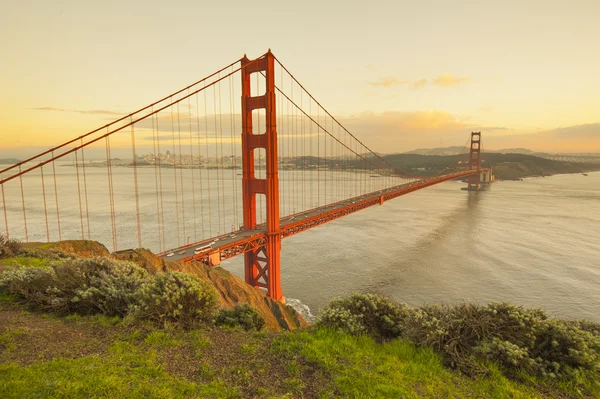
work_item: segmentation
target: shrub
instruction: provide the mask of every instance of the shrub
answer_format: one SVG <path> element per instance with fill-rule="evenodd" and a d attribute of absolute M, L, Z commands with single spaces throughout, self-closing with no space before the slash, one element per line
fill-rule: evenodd
<path fill-rule="evenodd" d="M 192 327 L 200 324 L 212 322 L 216 311 L 217 296 L 213 288 L 198 278 L 194 276 L 178 272 L 170 272 L 163 274 L 159 274 L 144 284 L 140 288 L 138 297 L 139 303 L 137 310 L 138 316 L 166 324 L 172 323 L 179 324 L 185 327 Z"/>
<path fill-rule="evenodd" d="M 346 299 L 335 299 L 319 315 L 317 324 L 341 330 L 353 334 L 368 334 L 376 338 L 401 336 L 418 345 L 431 347 L 443 356 L 447 364 L 472 374 L 487 371 L 486 362 L 491 361 L 502 366 L 504 371 L 510 374 L 520 371 L 544 377 L 575 379 L 582 373 L 598 373 L 600 369 L 600 324 L 587 321 L 564 321 L 550 318 L 540 309 L 528 309 L 506 303 L 492 303 L 482 306 L 470 303 L 451 305 L 434 305 L 413 309 L 377 296 L 356 294 Z"/>
<path fill-rule="evenodd" d="M 0 259 L 12 257 L 19 253 L 21 250 L 22 245 L 19 240 L 13 239 L 8 238 L 2 234 L 0 234 Z"/>
<path fill-rule="evenodd" d="M 600 367 L 600 337 L 560 320 L 547 320 L 540 324 L 536 332 L 536 342 L 530 350 L 531 356 L 537 360 L 537 368 L 536 373 L 544 376 L 571 377 L 575 376 L 577 370 L 585 370 L 598 371 Z"/>
<path fill-rule="evenodd" d="M 85 314 L 101 313 L 110 316 L 123 316 L 127 314 L 132 306 L 137 303 L 137 291 L 148 277 L 147 271 L 131 262 L 119 261 L 103 257 L 88 259 L 73 259 L 54 266 L 57 281 L 55 287 L 48 292 L 63 301 L 64 311 Z"/>
<path fill-rule="evenodd" d="M 401 334 L 405 318 L 408 316 L 409 310 L 408 305 L 396 303 L 387 298 L 373 294 L 362 294 L 356 293 L 345 299 L 335 299 L 321 312 L 317 320 L 317 325 L 325 326 L 331 328 L 337 329 L 354 335 L 363 334 L 368 334 L 378 338 L 387 339 L 397 337 Z"/>
<path fill-rule="evenodd" d="M 53 264 L 51 268 L 45 269 L 33 267 L 26 267 L 10 270 L 3 273 L 0 278 L 0 288 L 11 294 L 15 294 L 36 307 L 60 313 L 71 313 L 92 314 L 99 313 L 110 316 L 125 315 L 136 300 L 136 292 L 147 277 L 146 271 L 132 263 L 112 260 L 108 258 L 96 258 L 92 259 L 69 259 L 62 263 Z"/>
<path fill-rule="evenodd" d="M 232 309 L 221 309 L 218 314 L 216 320 L 216 324 L 221 326 L 236 327 L 241 327 L 248 331 L 253 330 L 260 331 L 264 325 L 265 321 L 261 314 L 253 307 L 247 303 L 244 303 L 238 304 Z"/>
<path fill-rule="evenodd" d="M 54 283 L 56 277 L 53 269 L 47 269 L 32 267 L 24 267 L 22 268 L 12 268 L 0 274 L 0 291 L 9 294 L 14 295 L 21 299 L 25 299 L 30 302 L 43 304 L 43 300 L 46 296 L 46 292 Z"/>
<path fill-rule="evenodd" d="M 484 369 L 471 356 L 473 349 L 483 343 L 491 343 L 496 337 L 501 341 L 506 341 L 521 348 L 531 347 L 535 341 L 535 326 L 547 318 L 545 313 L 537 309 L 525 309 L 521 307 L 505 303 L 491 303 L 485 306 L 481 306 L 470 303 L 463 303 L 455 305 L 432 305 L 412 310 L 409 317 L 405 319 L 405 336 L 417 344 L 432 347 L 437 351 L 443 354 L 446 360 L 451 366 L 461 368 L 465 371 L 478 371 Z M 492 353 L 500 349 L 493 345 Z M 480 348 L 483 352 L 487 353 L 486 348 Z"/>

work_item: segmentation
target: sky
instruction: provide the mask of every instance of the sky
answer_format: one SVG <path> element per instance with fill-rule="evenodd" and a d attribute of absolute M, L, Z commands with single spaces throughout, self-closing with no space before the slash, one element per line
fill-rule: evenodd
<path fill-rule="evenodd" d="M 472 130 L 481 130 L 488 149 L 524 147 L 533 150 L 555 152 L 600 152 L 600 0 L 553 1 L 333 1 L 131 1 L 3 0 L 0 4 L 0 94 L 0 155 L 17 154 L 28 148 L 44 148 L 75 137 L 183 87 L 247 54 L 250 59 L 270 49 L 323 105 L 374 151 L 399 152 L 419 148 L 462 145 Z"/>

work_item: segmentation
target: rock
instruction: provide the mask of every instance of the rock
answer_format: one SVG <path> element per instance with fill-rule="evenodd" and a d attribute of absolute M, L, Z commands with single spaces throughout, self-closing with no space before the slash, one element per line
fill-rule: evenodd
<path fill-rule="evenodd" d="M 147 249 L 118 251 L 112 255 L 119 259 L 134 262 L 152 274 L 160 273 L 168 271 L 179 271 L 195 275 L 207 282 L 214 287 L 219 296 L 220 305 L 226 308 L 231 308 L 240 303 L 248 303 L 259 311 L 265 320 L 265 326 L 274 331 L 290 331 L 310 325 L 293 308 L 266 296 L 264 292 L 249 285 L 228 271 L 220 267 L 211 268 L 201 263 L 195 262 L 183 264 L 162 259 Z"/>

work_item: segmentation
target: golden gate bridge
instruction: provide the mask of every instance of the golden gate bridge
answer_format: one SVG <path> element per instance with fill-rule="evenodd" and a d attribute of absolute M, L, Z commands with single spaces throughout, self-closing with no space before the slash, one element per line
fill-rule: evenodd
<path fill-rule="evenodd" d="M 0 182 L 5 235 L 28 241 L 48 241 L 70 239 L 94 239 L 112 245 L 113 251 L 134 246 L 150 248 L 164 258 L 182 262 L 198 261 L 213 266 L 238 255 L 244 255 L 245 281 L 275 299 L 283 299 L 280 282 L 281 240 L 299 233 L 411 192 L 453 179 L 468 179 L 468 189 L 478 191 L 491 180 L 491 171 L 481 167 L 481 132 L 471 132 L 468 163 L 453 162 L 438 176 L 419 177 L 398 168 L 370 149 L 329 113 L 273 54 L 269 51 L 254 60 L 244 57 L 190 85 L 110 123 L 0 170 Z"/>

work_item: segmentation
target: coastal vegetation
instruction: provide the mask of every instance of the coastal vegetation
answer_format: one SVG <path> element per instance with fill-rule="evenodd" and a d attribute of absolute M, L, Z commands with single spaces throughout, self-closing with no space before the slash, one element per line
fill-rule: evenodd
<path fill-rule="evenodd" d="M 442 305 L 413 308 L 377 295 L 359 294 L 332 301 L 320 314 L 314 326 L 299 321 L 299 329 L 280 327 L 286 323 L 274 321 L 273 313 L 292 312 L 285 307 L 260 306 L 269 299 L 253 287 L 236 297 L 238 278 L 217 267 L 209 278 L 200 264 L 176 271 L 177 265 L 158 261 L 143 250 L 136 250 L 126 261 L 109 253 L 95 242 L 69 242 L 24 248 L 17 241 L 0 238 L 0 396 L 4 398 L 155 397 L 260 398 L 326 398 L 330 397 L 369 398 L 480 398 L 583 398 L 600 397 L 600 324 L 586 321 L 570 321 L 551 318 L 539 309 L 527 309 L 507 303 Z M 254 301 L 250 293 L 260 295 Z"/>

